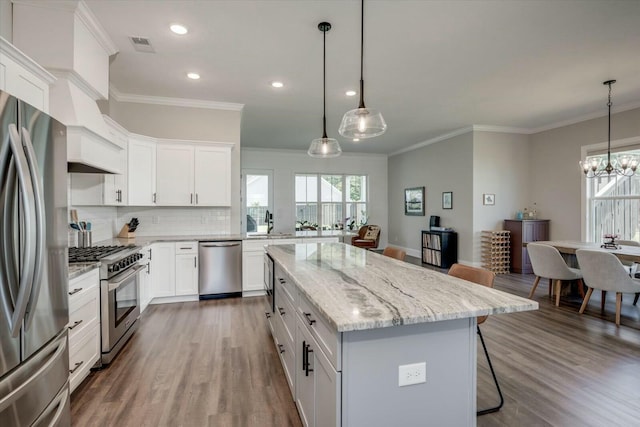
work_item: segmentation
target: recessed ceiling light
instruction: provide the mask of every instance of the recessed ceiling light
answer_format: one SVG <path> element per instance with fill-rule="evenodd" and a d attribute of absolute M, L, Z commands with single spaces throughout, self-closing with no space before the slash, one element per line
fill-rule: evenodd
<path fill-rule="evenodd" d="M 356 91 L 350 90 L 348 92 L 347 90 L 345 94 L 348 96 L 354 96 L 356 95 Z"/>
<path fill-rule="evenodd" d="M 197 73 L 191 72 L 187 74 L 187 77 L 194 80 L 200 79 L 200 75 Z"/>
<path fill-rule="evenodd" d="M 281 88 L 285 85 L 283 83 L 278 81 L 275 81 L 271 83 L 271 86 L 275 88 Z"/>
<path fill-rule="evenodd" d="M 187 33 L 188 31 L 188 29 L 182 25 L 178 24 L 172 24 L 170 27 L 171 31 L 179 35 L 183 35 Z"/>

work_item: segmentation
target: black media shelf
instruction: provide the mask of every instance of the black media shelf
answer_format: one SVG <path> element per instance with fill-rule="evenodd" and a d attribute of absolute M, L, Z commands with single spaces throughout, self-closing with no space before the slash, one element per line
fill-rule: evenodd
<path fill-rule="evenodd" d="M 439 231 L 430 231 L 422 230 L 422 263 L 428 264 L 442 268 L 448 268 L 455 263 L 457 263 L 458 241 L 457 232 Z"/>

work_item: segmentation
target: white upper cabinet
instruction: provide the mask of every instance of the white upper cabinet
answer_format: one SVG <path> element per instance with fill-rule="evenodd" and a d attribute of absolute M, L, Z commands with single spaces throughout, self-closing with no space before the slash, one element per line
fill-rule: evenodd
<path fill-rule="evenodd" d="M 129 139 L 128 160 L 128 204 L 132 206 L 146 206 L 155 205 L 156 199 L 156 142 L 148 138 L 130 133 Z"/>
<path fill-rule="evenodd" d="M 128 201 L 127 165 L 128 161 L 127 157 L 128 147 L 128 132 L 116 122 L 108 116 L 104 115 L 105 122 L 108 126 L 110 135 L 113 141 L 125 148 L 118 155 L 122 173 L 120 174 L 110 174 L 104 175 L 104 181 L 103 196 L 105 205 L 120 206 L 127 205 Z"/>
<path fill-rule="evenodd" d="M 194 195 L 194 149 L 192 145 L 178 144 L 158 144 L 157 149 L 156 187 L 157 191 L 157 204 L 167 206 L 188 206 L 195 204 Z"/>
<path fill-rule="evenodd" d="M 195 146 L 195 183 L 196 205 L 201 206 L 231 206 L 231 148 L 226 146 Z"/>
<path fill-rule="evenodd" d="M 22 100 L 47 113 L 49 112 L 49 94 L 50 90 L 49 85 L 55 81 L 55 77 L 44 69 L 6 40 L 0 36 L 0 89 Z"/>

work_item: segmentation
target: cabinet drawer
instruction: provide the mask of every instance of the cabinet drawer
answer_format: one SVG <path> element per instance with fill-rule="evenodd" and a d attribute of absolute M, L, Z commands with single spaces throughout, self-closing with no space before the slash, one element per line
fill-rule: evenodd
<path fill-rule="evenodd" d="M 303 295 L 299 295 L 298 313 L 302 321 L 312 335 L 317 341 L 321 349 L 337 371 L 341 371 L 341 359 L 340 355 L 341 349 L 341 337 L 318 312 Z"/>
<path fill-rule="evenodd" d="M 279 272 L 276 268 L 275 280 L 275 284 L 278 289 L 276 293 L 276 304 L 280 304 L 280 301 L 284 298 L 288 299 L 293 306 L 297 306 L 297 298 L 298 292 L 296 287 L 292 280 L 285 274 L 281 271 Z"/>
<path fill-rule="evenodd" d="M 71 303 L 74 298 L 78 298 L 81 294 L 92 288 L 97 288 L 99 283 L 99 273 L 97 268 L 84 274 L 69 281 L 69 302 Z"/>
<path fill-rule="evenodd" d="M 99 322 L 99 294 L 97 286 L 88 290 L 79 297 L 75 298 L 73 302 L 70 301 L 69 310 L 69 321 L 68 325 L 69 333 L 69 345 L 71 346 L 75 340 L 79 339 L 94 325 Z"/>
<path fill-rule="evenodd" d="M 248 252 L 257 251 L 264 252 L 264 246 L 270 243 L 266 240 L 244 240 L 242 243 L 243 252 Z"/>
<path fill-rule="evenodd" d="M 295 396 L 295 366 L 296 368 L 295 359 L 295 341 L 292 341 L 286 338 L 285 326 L 281 318 L 276 317 L 274 320 L 274 339 L 276 346 L 276 351 L 278 352 L 288 385 L 289 385 L 292 395 Z"/>
<path fill-rule="evenodd" d="M 283 288 L 278 286 L 278 283 L 276 293 L 276 311 L 275 315 L 279 317 L 282 321 L 283 327 L 283 336 L 292 344 L 295 338 L 295 333 L 296 313 L 292 302 L 287 298 L 278 298 L 277 296 L 283 294 L 278 292 Z"/>
<path fill-rule="evenodd" d="M 179 242 L 175 243 L 175 251 L 176 255 L 187 254 L 197 254 L 198 250 L 198 242 Z"/>
<path fill-rule="evenodd" d="M 70 391 L 73 392 L 78 385 L 84 380 L 89 373 L 90 369 L 97 361 L 100 355 L 100 337 L 97 323 L 84 338 L 71 346 L 70 342 L 69 355 Z"/>

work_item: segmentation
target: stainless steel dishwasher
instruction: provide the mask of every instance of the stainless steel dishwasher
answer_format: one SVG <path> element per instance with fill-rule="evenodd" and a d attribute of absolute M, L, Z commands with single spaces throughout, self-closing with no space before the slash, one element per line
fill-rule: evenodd
<path fill-rule="evenodd" d="M 241 241 L 201 241 L 199 245 L 199 291 L 200 299 L 223 298 L 227 297 L 242 296 L 242 250 Z"/>

